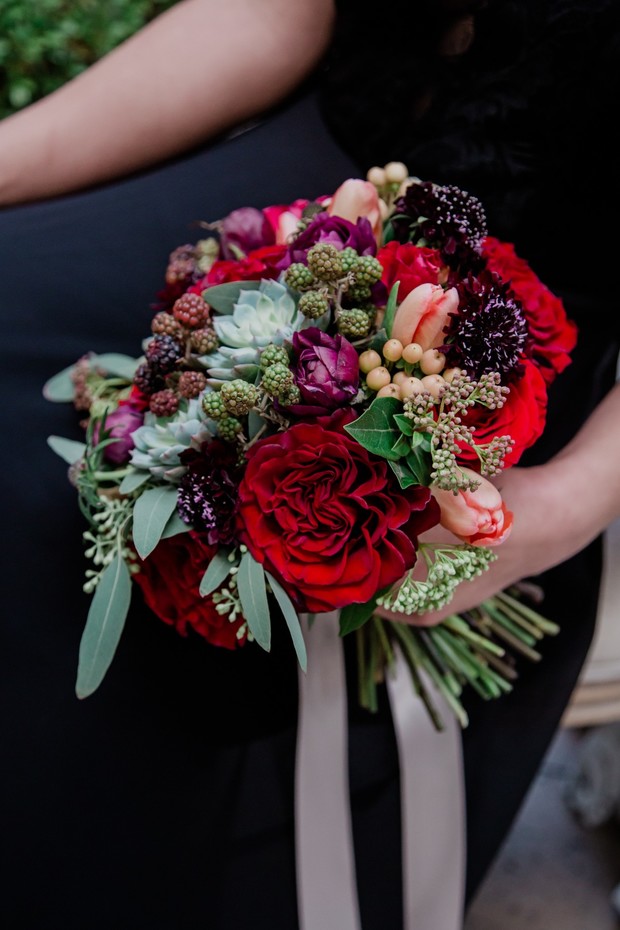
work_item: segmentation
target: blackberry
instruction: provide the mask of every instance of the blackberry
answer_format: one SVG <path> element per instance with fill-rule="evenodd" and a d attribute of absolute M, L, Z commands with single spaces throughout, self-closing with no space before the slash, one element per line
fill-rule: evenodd
<path fill-rule="evenodd" d="M 260 358 L 260 364 L 261 370 L 265 370 L 271 365 L 278 363 L 288 366 L 289 359 L 288 354 L 283 347 L 274 344 L 270 344 L 262 350 Z"/>
<path fill-rule="evenodd" d="M 373 256 L 360 256 L 358 260 L 358 264 L 354 272 L 356 284 L 370 286 L 380 280 L 383 272 L 383 268 L 380 262 Z"/>
<path fill-rule="evenodd" d="M 164 311 L 161 311 L 155 315 L 150 326 L 154 335 L 168 335 L 178 341 L 182 340 L 182 330 L 180 325 L 171 314 Z"/>
<path fill-rule="evenodd" d="M 164 383 L 159 374 L 146 362 L 138 367 L 134 376 L 134 383 L 139 390 L 146 395 L 150 395 L 161 389 Z"/>
<path fill-rule="evenodd" d="M 165 333 L 154 337 L 147 347 L 146 352 L 147 360 L 156 373 L 163 376 L 174 370 L 177 362 L 182 358 L 183 351 L 178 342 L 173 338 Z"/>
<path fill-rule="evenodd" d="M 218 419 L 226 415 L 226 409 L 219 392 L 214 391 L 210 391 L 205 393 L 202 399 L 202 406 L 205 413 L 210 419 Z"/>
<path fill-rule="evenodd" d="M 328 243 L 319 242 L 308 250 L 307 256 L 308 266 L 318 280 L 331 281 L 336 280 L 342 277 L 343 273 L 343 268 L 339 250 L 334 246 Z"/>
<path fill-rule="evenodd" d="M 299 301 L 299 311 L 307 318 L 313 320 L 319 319 L 322 316 L 329 310 L 329 301 L 327 297 L 318 291 L 308 291 L 302 295 Z"/>
<path fill-rule="evenodd" d="M 236 439 L 237 435 L 241 432 L 242 426 L 241 422 L 233 416 L 225 416 L 218 420 L 218 431 L 219 435 L 223 440 L 232 442 Z"/>
<path fill-rule="evenodd" d="M 360 337 L 367 335 L 370 329 L 370 320 L 367 312 L 362 309 L 356 308 L 342 311 L 337 322 L 339 332 L 345 336 Z"/>
<path fill-rule="evenodd" d="M 189 283 L 192 279 L 196 268 L 195 253 L 194 245 L 189 244 L 185 244 L 174 250 L 170 255 L 165 277 L 166 283 L 170 285 Z"/>
<path fill-rule="evenodd" d="M 227 412 L 236 416 L 242 416 L 247 414 L 255 404 L 258 398 L 258 392 L 255 386 L 241 379 L 236 379 L 222 384 L 220 395 L 223 404 Z"/>
<path fill-rule="evenodd" d="M 344 274 L 354 273 L 357 269 L 360 257 L 354 248 L 350 247 L 347 247 L 340 252 L 343 273 Z"/>
<path fill-rule="evenodd" d="M 149 409 L 156 417 L 168 417 L 172 416 L 177 412 L 179 404 L 179 400 L 176 394 L 171 389 L 164 389 L 152 395 L 149 402 Z"/>
<path fill-rule="evenodd" d="M 203 326 L 209 320 L 209 313 L 208 306 L 199 294 L 186 293 L 175 301 L 172 311 L 175 319 L 180 323 L 191 329 L 196 329 Z"/>
<path fill-rule="evenodd" d="M 263 374 L 261 384 L 264 390 L 271 396 L 278 396 L 289 389 L 293 385 L 294 381 L 293 375 L 289 368 L 284 364 L 280 363 L 275 363 L 267 368 Z"/>
<path fill-rule="evenodd" d="M 180 395 L 188 400 L 199 396 L 201 392 L 205 389 L 207 383 L 205 375 L 198 371 L 185 371 L 181 373 L 178 384 L 178 390 Z"/>
<path fill-rule="evenodd" d="M 300 403 L 301 399 L 301 394 L 299 388 L 294 384 L 289 387 L 278 396 L 278 401 L 282 406 L 287 406 Z"/>
<path fill-rule="evenodd" d="M 214 328 L 211 325 L 203 328 L 192 330 L 190 337 L 190 343 L 191 347 L 197 354 L 202 355 L 209 354 L 219 347 L 219 341 Z"/>
<path fill-rule="evenodd" d="M 316 283 L 312 272 L 307 266 L 302 263 L 292 263 L 285 272 L 284 277 L 285 283 L 292 289 L 301 291 L 311 287 Z"/>

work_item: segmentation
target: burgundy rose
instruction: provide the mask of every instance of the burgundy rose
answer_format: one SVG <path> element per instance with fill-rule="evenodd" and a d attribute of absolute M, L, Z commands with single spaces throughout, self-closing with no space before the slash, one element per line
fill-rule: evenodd
<path fill-rule="evenodd" d="M 288 406 L 285 410 L 296 415 L 308 415 L 315 416 L 333 411 L 351 403 L 357 394 L 359 382 L 359 365 L 357 352 L 351 343 L 342 335 L 330 336 L 314 326 L 293 334 L 292 338 L 293 354 L 292 368 L 296 382 L 303 399 L 301 403 Z"/>
<path fill-rule="evenodd" d="M 143 425 L 144 418 L 143 409 L 138 409 L 137 405 L 127 402 L 121 402 L 116 410 L 106 416 L 105 423 L 105 430 L 109 432 L 109 436 L 117 440 L 104 448 L 103 455 L 108 462 L 118 465 L 128 462 L 134 445 L 132 438 L 133 432 Z"/>
<path fill-rule="evenodd" d="M 539 365 L 545 381 L 549 384 L 570 364 L 570 352 L 574 349 L 577 338 L 576 324 L 568 319 L 563 304 L 540 280 L 527 263 L 517 255 L 512 244 L 503 242 L 488 236 L 483 243 L 483 254 L 489 268 L 509 284 L 512 291 L 521 303 L 528 326 L 530 339 L 529 347 L 533 358 Z"/>
<path fill-rule="evenodd" d="M 352 603 L 365 603 L 380 590 L 395 583 L 416 561 L 416 536 L 437 523 L 440 511 L 428 488 L 415 486 L 403 491 L 384 459 L 373 456 L 341 428 L 352 417 L 340 414 L 328 418 L 295 424 L 285 432 L 260 440 L 249 450 L 247 467 L 239 488 L 238 537 L 260 563 L 279 580 L 300 609 L 323 613 Z"/>
<path fill-rule="evenodd" d="M 206 545 L 200 537 L 190 531 L 161 541 L 147 559 L 138 563 L 140 571 L 132 576 L 141 589 L 147 606 L 164 622 L 174 626 L 181 635 L 187 635 L 188 625 L 213 645 L 234 649 L 245 642 L 245 635 L 239 640 L 237 633 L 243 622 L 242 617 L 231 623 L 227 615 L 222 615 L 217 612 L 212 595 L 202 598 L 199 592 L 199 585 L 210 560 L 218 548 Z"/>
<path fill-rule="evenodd" d="M 239 251 L 245 254 L 258 248 L 275 243 L 275 237 L 272 227 L 267 218 L 261 210 L 251 207 L 243 207 L 233 211 L 222 221 L 220 241 L 223 259 L 235 259 L 239 257 Z"/>
<path fill-rule="evenodd" d="M 326 212 L 319 212 L 305 230 L 295 238 L 279 264 L 281 270 L 288 268 L 291 263 L 300 262 L 305 263 L 308 250 L 317 243 L 329 243 L 339 250 L 351 247 L 360 255 L 376 255 L 376 244 L 371 225 L 366 217 L 360 217 L 355 224 L 343 218 L 330 215 Z"/>

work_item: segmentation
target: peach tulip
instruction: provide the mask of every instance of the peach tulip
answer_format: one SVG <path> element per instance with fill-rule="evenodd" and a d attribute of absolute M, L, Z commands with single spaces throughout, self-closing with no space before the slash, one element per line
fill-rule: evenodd
<path fill-rule="evenodd" d="M 347 179 L 335 192 L 327 209 L 330 215 L 340 217 L 356 224 L 358 217 L 366 217 L 370 222 L 376 241 L 380 244 L 382 233 L 382 212 L 376 188 L 372 183 L 358 179 Z"/>
<path fill-rule="evenodd" d="M 458 307 L 458 293 L 454 287 L 444 291 L 441 286 L 425 283 L 417 286 L 408 294 L 397 309 L 392 327 L 391 337 L 399 340 L 404 345 L 417 342 L 425 350 L 444 345 L 444 332 L 450 313 L 455 313 Z"/>
<path fill-rule="evenodd" d="M 506 507 L 498 490 L 491 482 L 465 467 L 461 470 L 468 476 L 476 479 L 481 483 L 474 491 L 459 491 L 455 494 L 451 491 L 441 490 L 433 485 L 432 492 L 441 510 L 440 522 L 442 526 L 464 541 L 473 545 L 486 546 L 495 546 L 504 541 L 512 530 L 513 514 Z"/>

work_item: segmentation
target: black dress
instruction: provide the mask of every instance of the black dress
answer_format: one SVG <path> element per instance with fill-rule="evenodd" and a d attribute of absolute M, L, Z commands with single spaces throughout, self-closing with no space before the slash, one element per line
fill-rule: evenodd
<path fill-rule="evenodd" d="M 197 637 L 181 638 L 141 606 L 138 593 L 113 666 L 100 691 L 81 704 L 73 695 L 77 649 L 89 601 L 80 591 L 84 566 L 80 536 L 83 526 L 63 465 L 44 445 L 48 433 L 80 436 L 71 408 L 46 403 L 39 392 L 44 380 L 88 350 L 136 352 L 150 320 L 149 304 L 160 285 L 168 253 L 181 242 L 201 236 L 193 220 L 216 218 L 241 205 L 277 203 L 330 191 L 360 168 L 327 131 L 313 96 L 301 95 L 256 128 L 151 172 L 86 194 L 0 212 L 1 377 L 4 421 L 2 480 L 4 503 L 2 619 L 2 886 L 0 920 L 9 928 L 157 930 L 295 928 L 297 924 L 293 840 L 293 777 L 297 691 L 295 658 L 286 635 L 276 636 L 271 656 L 250 648 L 233 654 L 210 647 Z M 599 567 L 597 546 L 547 577 L 547 611 L 563 621 L 563 635 L 547 645 L 545 662 L 537 669 L 526 668 L 513 697 L 487 706 L 471 701 L 472 722 L 464 741 L 469 810 L 470 886 L 474 888 L 506 831 L 560 717 L 589 643 Z M 509 224 L 502 203 L 522 190 L 522 178 L 510 169 L 487 190 L 469 180 L 432 140 L 444 141 L 443 131 L 430 125 L 422 146 L 428 157 L 410 165 L 421 176 L 460 183 L 491 201 L 493 232 L 514 240 L 548 283 L 562 293 L 583 331 L 574 367 L 556 383 L 550 433 L 536 452 L 542 459 L 564 442 L 610 384 L 619 326 L 606 327 L 603 340 L 590 320 L 599 303 L 600 270 L 564 257 L 575 246 L 565 220 L 585 184 L 573 174 L 570 198 L 536 167 L 529 197 L 510 201 Z M 364 930 L 397 930 L 401 925 L 401 897 L 397 755 L 385 696 L 375 717 L 350 708 L 351 784 L 356 861 Z M 541 195 L 552 206 L 535 220 L 536 238 L 527 210 Z M 581 199 L 577 210 L 584 240 L 592 237 L 591 219 Z M 546 266 L 548 237 L 556 244 Z M 364 168 L 364 153 L 352 152 Z M 602 211 L 602 197 L 591 210 Z"/>

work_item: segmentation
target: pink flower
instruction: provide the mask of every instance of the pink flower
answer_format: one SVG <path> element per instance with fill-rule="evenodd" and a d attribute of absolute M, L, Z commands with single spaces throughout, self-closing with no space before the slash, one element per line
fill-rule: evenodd
<path fill-rule="evenodd" d="M 456 313 L 458 306 L 458 293 L 454 287 L 444 291 L 441 286 L 425 283 L 416 287 L 410 292 L 397 309 L 392 328 L 391 337 L 400 340 L 403 345 L 415 342 L 421 345 L 424 350 L 441 346 L 444 342 L 444 330 L 448 322 L 449 315 Z"/>
<path fill-rule="evenodd" d="M 477 479 L 481 484 L 473 491 L 460 491 L 455 494 L 451 491 L 442 490 L 433 486 L 432 491 L 441 511 L 440 522 L 442 526 L 467 543 L 480 546 L 496 546 L 507 538 L 512 528 L 513 514 L 506 507 L 499 492 L 491 482 L 465 467 L 461 470 L 468 476 Z"/>
<path fill-rule="evenodd" d="M 374 236 L 378 244 L 381 240 L 382 228 L 382 216 L 377 191 L 372 183 L 358 179 L 347 179 L 336 191 L 331 200 L 327 209 L 330 215 L 340 217 L 356 224 L 358 217 L 366 217 L 370 222 Z"/>

